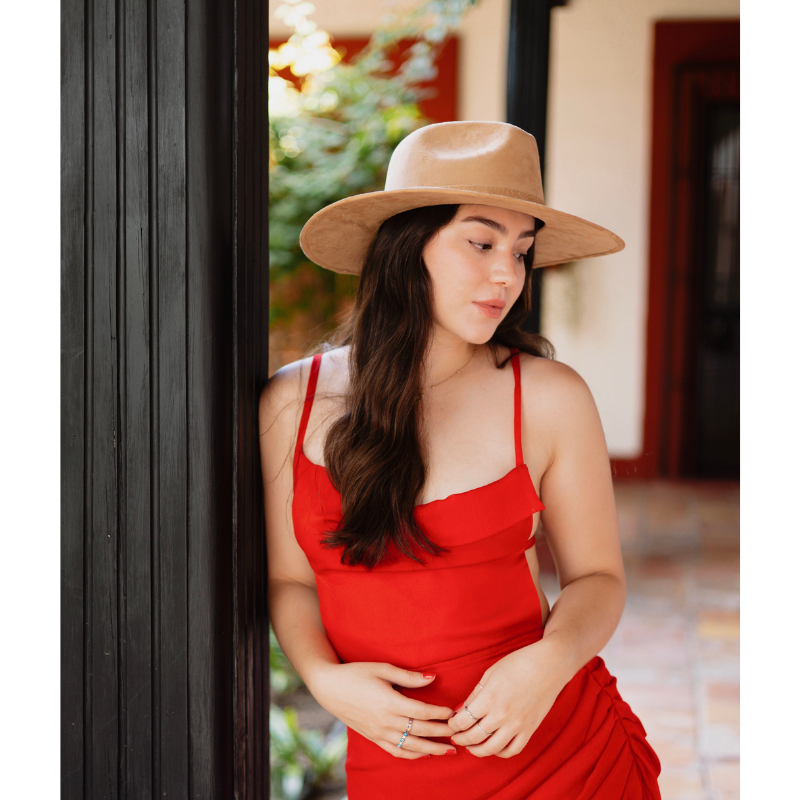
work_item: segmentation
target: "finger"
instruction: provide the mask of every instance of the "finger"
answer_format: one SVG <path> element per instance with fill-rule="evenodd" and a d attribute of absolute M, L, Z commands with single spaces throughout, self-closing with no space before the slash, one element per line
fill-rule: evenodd
<path fill-rule="evenodd" d="M 484 711 L 480 709 L 481 700 L 479 698 L 471 704 L 468 702 L 459 710 L 454 715 L 448 719 L 448 723 L 454 731 L 461 731 L 470 728 L 475 722 L 480 721 L 488 710 Z"/>
<path fill-rule="evenodd" d="M 400 758 L 410 760 L 422 758 L 429 758 L 433 755 L 424 753 L 408 751 L 405 751 L 405 745 L 401 748 L 397 748 L 396 744 L 391 745 L 385 741 L 379 741 L 375 743 L 391 755 Z"/>
<path fill-rule="evenodd" d="M 416 688 L 428 685 L 435 679 L 435 672 L 429 671 L 416 671 L 404 669 L 385 662 L 375 662 L 375 668 L 374 673 L 379 677 L 390 682 L 392 684 L 409 688 Z"/>
<path fill-rule="evenodd" d="M 508 758 L 518 754 L 523 750 L 529 740 L 530 737 L 525 737 L 521 732 L 512 737 L 508 744 L 496 754 L 499 757 Z"/>
<path fill-rule="evenodd" d="M 463 746 L 479 744 L 487 740 L 494 732 L 492 727 L 484 718 L 479 723 L 475 723 L 472 727 L 466 730 L 455 733 L 451 736 L 451 741 L 455 744 Z"/>
<path fill-rule="evenodd" d="M 398 692 L 398 703 L 395 709 L 395 713 L 406 717 L 406 721 L 409 717 L 419 720 L 428 720 L 432 719 L 441 720 L 448 720 L 452 713 L 452 709 L 447 707 L 429 704 L 422 701 L 407 697 Z"/>
<path fill-rule="evenodd" d="M 435 742 L 423 737 L 414 736 L 409 734 L 404 741 L 402 747 L 397 747 L 400 737 L 394 743 L 390 740 L 386 743 L 395 745 L 395 749 L 409 752 L 436 755 L 444 755 L 449 751 L 456 750 L 451 744 Z"/>
<path fill-rule="evenodd" d="M 466 745 L 469 752 L 479 757 L 483 757 L 491 755 L 495 755 L 503 749 L 508 743 L 514 734 L 507 732 L 501 727 L 483 742 L 476 745 Z"/>
<path fill-rule="evenodd" d="M 409 734 L 428 737 L 447 737 L 451 736 L 453 732 L 446 722 L 413 719 Z M 408 718 L 403 718 L 398 716 L 391 727 L 394 729 L 404 730 L 408 722 Z"/>
<path fill-rule="evenodd" d="M 483 682 L 479 682 L 473 689 L 462 705 L 466 705 L 471 707 L 470 704 L 476 700 L 483 687 Z"/>

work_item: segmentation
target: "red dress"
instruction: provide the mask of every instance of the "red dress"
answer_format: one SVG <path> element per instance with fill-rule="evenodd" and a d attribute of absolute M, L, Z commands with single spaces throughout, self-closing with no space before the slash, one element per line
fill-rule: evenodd
<path fill-rule="evenodd" d="M 437 676 L 424 688 L 395 687 L 404 695 L 453 709 L 465 700 L 490 665 L 514 650 L 542 639 L 543 631 L 539 599 L 524 552 L 533 545 L 532 515 L 543 508 L 522 457 L 519 355 L 513 349 L 516 466 L 502 478 L 483 486 L 414 507 L 415 520 L 430 538 L 450 548 L 450 552 L 421 564 L 402 558 L 369 571 L 363 566 L 343 566 L 340 551 L 319 544 L 324 531 L 334 529 L 341 515 L 341 499 L 323 467 L 308 460 L 302 446 L 315 391 L 321 354 L 314 355 L 294 456 L 294 493 L 292 509 L 295 534 L 316 575 L 321 617 L 331 643 L 342 662 L 379 661 L 414 670 L 433 670 Z M 475 756 L 460 745 L 456 757 L 444 755 L 412 760 L 395 757 L 349 727 L 346 764 L 348 800 L 490 800 L 659 800 L 660 761 L 647 740 L 642 723 L 621 696 L 600 655 L 589 660 L 568 682 L 522 752 L 509 758 Z M 448 736 L 433 739 L 450 745 Z"/>

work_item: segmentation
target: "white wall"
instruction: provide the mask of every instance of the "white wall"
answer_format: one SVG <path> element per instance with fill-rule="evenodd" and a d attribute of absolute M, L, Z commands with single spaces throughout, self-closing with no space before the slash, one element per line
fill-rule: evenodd
<path fill-rule="evenodd" d="M 635 457 L 641 455 L 644 411 L 652 90 L 653 31 L 654 20 L 674 18 L 739 17 L 738 0 L 570 0 L 566 6 L 553 8 L 552 16 L 545 183 L 546 204 L 587 218 L 611 229 L 626 241 L 626 248 L 618 254 L 545 270 L 542 332 L 555 343 L 558 359 L 573 366 L 587 381 L 597 402 L 612 457 Z"/>

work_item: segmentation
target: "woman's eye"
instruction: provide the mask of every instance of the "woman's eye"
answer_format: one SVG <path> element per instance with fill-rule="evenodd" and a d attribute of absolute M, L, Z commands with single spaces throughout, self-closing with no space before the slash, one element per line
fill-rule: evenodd
<path fill-rule="evenodd" d="M 476 248 L 480 252 L 485 252 L 492 247 L 492 243 L 485 243 L 468 240 L 470 244 Z M 516 253 L 515 256 L 519 263 L 524 263 L 524 259 L 527 253 Z"/>

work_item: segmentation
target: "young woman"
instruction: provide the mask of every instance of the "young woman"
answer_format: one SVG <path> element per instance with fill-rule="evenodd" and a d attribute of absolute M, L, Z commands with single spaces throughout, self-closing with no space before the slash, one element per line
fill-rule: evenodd
<path fill-rule="evenodd" d="M 588 386 L 574 370 L 555 360 L 549 342 L 520 328 L 529 310 L 533 268 L 618 251 L 625 243 L 609 230 L 544 205 L 536 142 L 528 133 L 503 122 L 457 122 L 426 126 L 407 137 L 393 153 L 384 191 L 346 198 L 313 215 L 300 236 L 305 253 L 323 268 L 362 274 L 352 315 L 322 352 L 279 369 L 261 394 L 260 424 L 267 525 L 270 616 L 281 647 L 318 702 L 348 726 L 348 800 L 455 798 L 462 800 L 613 800 L 658 797 L 659 760 L 599 655 L 622 617 L 626 591 L 610 468 L 601 422 Z M 540 586 L 534 532 L 543 524 L 562 588 L 551 610 Z"/>

